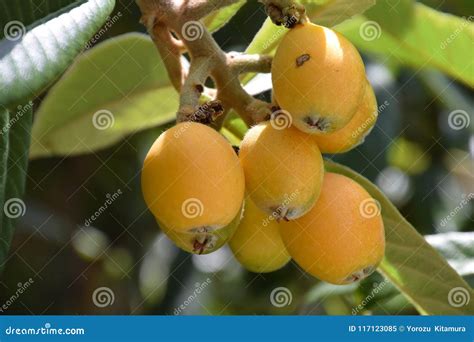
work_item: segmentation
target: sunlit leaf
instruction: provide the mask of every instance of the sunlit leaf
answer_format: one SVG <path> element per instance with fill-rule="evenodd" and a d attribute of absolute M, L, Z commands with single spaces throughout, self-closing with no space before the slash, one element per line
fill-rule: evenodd
<path fill-rule="evenodd" d="M 244 4 L 245 4 L 246 0 L 240 0 L 228 6 L 218 10 L 211 13 L 202 20 L 210 32 L 218 31 L 221 27 L 225 26 Z"/>
<path fill-rule="evenodd" d="M 163 63 L 156 52 L 156 48 L 148 36 L 135 33 L 120 36 L 103 42 L 79 57 L 64 76 L 57 82 L 39 108 L 33 129 L 32 157 L 56 155 L 71 155 L 91 152 L 112 145 L 130 134 L 140 130 L 159 125 L 172 120 L 178 107 L 178 95 L 170 83 Z"/>

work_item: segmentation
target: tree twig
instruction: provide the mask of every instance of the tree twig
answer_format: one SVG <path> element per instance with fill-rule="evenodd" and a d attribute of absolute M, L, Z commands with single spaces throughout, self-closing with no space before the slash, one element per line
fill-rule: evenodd
<path fill-rule="evenodd" d="M 176 90 L 180 93 L 181 87 L 186 77 L 186 73 L 181 62 L 181 56 L 185 49 L 184 45 L 179 40 L 175 39 L 163 23 L 157 22 L 153 26 L 151 37 L 161 56 L 169 75 L 171 81 Z"/>
<path fill-rule="evenodd" d="M 172 83 L 180 92 L 180 107 L 177 113 L 177 122 L 189 120 L 190 115 L 199 108 L 201 95 L 204 91 L 213 93 L 204 87 L 208 77 L 212 78 L 216 86 L 216 97 L 212 100 L 218 100 L 224 105 L 224 113 L 233 108 L 243 119 L 249 125 L 266 119 L 271 113 L 271 104 L 254 98 L 245 91 L 239 80 L 239 74 L 249 72 L 270 72 L 271 64 L 271 57 L 266 56 L 231 53 L 227 54 L 223 52 L 209 32 L 199 20 L 211 12 L 236 2 L 238 0 L 136 0 L 142 12 L 142 21 L 151 35 L 163 59 Z M 278 9 L 280 21 L 297 15 L 299 21 L 304 15 L 304 7 L 295 4 L 290 0 L 261 0 L 267 8 Z M 181 56 L 184 51 L 188 52 L 191 58 L 191 66 L 187 75 L 181 63 Z M 222 122 L 224 118 L 220 117 L 218 122 Z"/>
<path fill-rule="evenodd" d="M 239 74 L 250 72 L 261 73 L 269 73 L 271 70 L 272 57 L 264 55 L 254 54 L 245 54 L 231 52 L 227 54 L 228 60 L 228 64 L 230 68 L 234 73 Z"/>

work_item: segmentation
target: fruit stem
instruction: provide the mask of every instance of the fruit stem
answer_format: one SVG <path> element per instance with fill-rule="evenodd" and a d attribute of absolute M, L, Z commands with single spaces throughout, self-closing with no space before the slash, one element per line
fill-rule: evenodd
<path fill-rule="evenodd" d="M 180 92 L 180 106 L 177 113 L 177 122 L 187 121 L 198 108 L 202 94 L 214 94 L 213 100 L 219 100 L 224 108 L 224 113 L 216 123 L 217 129 L 222 124 L 225 115 L 232 107 L 242 118 L 249 125 L 262 121 L 271 114 L 270 104 L 254 98 L 245 91 L 239 80 L 239 74 L 249 72 L 270 72 L 271 62 L 271 57 L 267 56 L 230 53 L 226 54 L 215 41 L 211 34 L 200 20 L 213 11 L 237 2 L 239 0 L 189 0 L 185 2 L 178 0 L 136 0 L 142 14 L 141 22 L 145 25 L 162 58 L 173 86 Z M 189 71 L 183 66 L 184 52 L 190 53 L 191 63 Z M 206 88 L 205 84 L 208 77 L 212 78 L 216 86 L 216 90 Z"/>
<path fill-rule="evenodd" d="M 267 14 L 274 24 L 280 26 L 284 26 L 288 28 L 292 28 L 297 24 L 301 24 L 308 21 L 304 6 L 298 3 L 293 0 L 258 0 L 265 5 L 265 10 Z"/>

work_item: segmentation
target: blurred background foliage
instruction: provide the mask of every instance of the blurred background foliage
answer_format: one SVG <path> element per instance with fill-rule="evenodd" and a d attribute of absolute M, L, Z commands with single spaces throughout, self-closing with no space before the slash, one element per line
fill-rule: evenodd
<path fill-rule="evenodd" d="M 173 314 L 175 309 L 185 302 L 189 302 L 182 314 L 349 314 L 368 296 L 373 296 L 358 314 L 417 314 L 415 310 L 401 294 L 377 273 L 359 284 L 338 287 L 318 282 L 291 263 L 281 270 L 270 274 L 254 274 L 241 269 L 227 247 L 206 256 L 193 256 L 178 250 L 160 231 L 142 199 L 140 188 L 140 168 L 148 147 L 168 125 L 162 125 L 132 134 L 111 147 L 83 155 L 52 157 L 32 160 L 29 166 L 26 195 L 27 214 L 19 221 L 0 285 L 0 303 L 6 302 L 16 290 L 18 284 L 33 278 L 35 283 L 8 308 L 8 314 Z M 421 70 L 389 62 L 378 56 L 363 53 L 368 77 L 375 90 L 379 105 L 386 104 L 374 129 L 364 144 L 349 153 L 331 158 L 356 170 L 377 184 L 408 220 L 424 235 L 437 235 L 429 238 L 472 286 L 474 282 L 474 215 L 472 200 L 443 225 L 443 221 L 462 201 L 464 195 L 474 192 L 474 122 L 464 130 L 452 130 L 448 124 L 448 113 L 461 107 L 472 113 L 473 100 L 471 88 L 435 70 L 425 68 Z M 224 50 L 244 51 L 266 18 L 263 7 L 255 1 L 248 1 L 224 28 L 214 35 Z M 131 31 L 145 32 L 139 23 L 140 13 L 134 1 L 118 0 L 114 12 L 124 14 L 99 40 L 103 41 Z M 424 0 L 425 4 L 440 11 L 466 17 L 474 14 L 474 3 L 470 0 Z M 91 300 L 93 290 L 104 285 L 114 291 L 115 300 L 112 306 L 97 308 Z M 288 288 L 292 294 L 291 305 L 279 308 L 270 304 L 270 293 L 277 286 Z M 120 190 L 122 194 L 88 227 L 85 222 L 110 196 Z M 197 285 L 207 281 L 211 284 L 195 299 L 189 300 Z M 457 52 L 469 55 L 474 61 L 474 50 Z M 36 109 L 43 98 L 35 99 Z M 268 91 L 258 96 L 270 98 Z"/>

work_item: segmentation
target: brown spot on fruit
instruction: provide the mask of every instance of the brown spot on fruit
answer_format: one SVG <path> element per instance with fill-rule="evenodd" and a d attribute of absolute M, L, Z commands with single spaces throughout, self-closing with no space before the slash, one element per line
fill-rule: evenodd
<path fill-rule="evenodd" d="M 310 59 L 310 55 L 308 54 L 304 54 L 302 55 L 298 57 L 297 56 L 296 62 L 296 66 L 299 67 L 303 65 L 304 63 Z"/>

